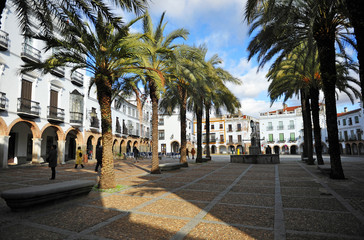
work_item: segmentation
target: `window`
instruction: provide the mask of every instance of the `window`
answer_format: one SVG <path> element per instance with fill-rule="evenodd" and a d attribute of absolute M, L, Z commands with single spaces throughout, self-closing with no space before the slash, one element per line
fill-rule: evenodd
<path fill-rule="evenodd" d="M 290 120 L 288 128 L 290 129 L 294 129 L 295 128 L 294 124 L 294 120 Z"/>
<path fill-rule="evenodd" d="M 272 122 L 268 122 L 267 131 L 269 131 L 273 130 Z"/>
<path fill-rule="evenodd" d="M 269 142 L 273 142 L 273 134 L 269 134 L 268 136 Z"/>
<path fill-rule="evenodd" d="M 134 108 L 132 111 L 132 116 L 135 117 L 136 117 L 136 110 Z"/>
<path fill-rule="evenodd" d="M 355 116 L 355 123 L 359 123 L 359 117 L 357 116 Z"/>
<path fill-rule="evenodd" d="M 356 129 L 357 139 L 357 140 L 361 141 L 362 140 L 361 137 L 361 129 Z"/>
<path fill-rule="evenodd" d="M 290 141 L 295 141 L 295 133 L 290 133 Z"/>
<path fill-rule="evenodd" d="M 231 135 L 229 135 L 229 143 L 232 143 L 233 141 L 233 136 Z"/>
<path fill-rule="evenodd" d="M 349 118 L 349 120 L 348 125 L 352 125 L 352 118 Z"/>
<path fill-rule="evenodd" d="M 128 115 L 131 115 L 131 109 L 132 108 L 128 107 Z"/>
<path fill-rule="evenodd" d="M 210 133 L 210 142 L 216 142 L 216 136 L 215 135 L 217 134 L 213 133 Z"/>
<path fill-rule="evenodd" d="M 159 127 L 160 126 L 164 126 L 164 118 L 160 118 L 158 122 Z"/>
<path fill-rule="evenodd" d="M 241 124 L 239 122 L 237 125 L 237 131 L 241 131 L 242 129 L 241 128 Z"/>
<path fill-rule="evenodd" d="M 242 136 L 240 135 L 238 135 L 238 142 L 241 143 L 242 141 Z"/>
<path fill-rule="evenodd" d="M 279 141 L 282 141 L 280 142 L 284 141 L 284 133 L 279 133 Z"/>
<path fill-rule="evenodd" d="M 214 124 L 211 124 L 211 129 L 214 130 Z"/>
<path fill-rule="evenodd" d="M 224 142 L 224 135 L 220 135 L 220 143 Z"/>
<path fill-rule="evenodd" d="M 344 131 L 344 140 L 347 141 L 348 141 L 348 132 L 346 131 Z"/>
<path fill-rule="evenodd" d="M 284 129 L 283 126 L 283 121 L 279 121 L 278 128 L 278 130 L 283 130 Z"/>
<path fill-rule="evenodd" d="M 340 120 L 338 120 L 338 124 L 340 127 Z"/>
<path fill-rule="evenodd" d="M 220 129 L 223 129 L 223 124 L 220 124 Z"/>
<path fill-rule="evenodd" d="M 346 126 L 346 119 L 343 119 L 343 126 Z"/>
<path fill-rule="evenodd" d="M 123 113 L 126 114 L 126 107 L 127 106 L 123 105 Z"/>
<path fill-rule="evenodd" d="M 232 125 L 230 123 L 228 126 L 228 131 L 231 132 L 232 132 Z"/>
<path fill-rule="evenodd" d="M 158 130 L 158 139 L 160 140 L 164 140 L 165 138 L 165 134 L 164 130 Z"/>

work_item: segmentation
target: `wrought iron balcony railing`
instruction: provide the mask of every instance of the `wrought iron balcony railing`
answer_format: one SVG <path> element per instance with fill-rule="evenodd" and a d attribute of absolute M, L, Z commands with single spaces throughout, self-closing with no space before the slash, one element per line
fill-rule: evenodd
<path fill-rule="evenodd" d="M 6 106 L 6 94 L 2 92 L 0 92 L 0 110 L 5 110 Z"/>
<path fill-rule="evenodd" d="M 273 126 L 267 126 L 266 130 L 268 131 L 272 131 L 273 130 Z"/>
<path fill-rule="evenodd" d="M 48 106 L 48 120 L 62 122 L 64 122 L 64 115 L 65 117 L 64 109 L 59 108 L 52 106 Z"/>
<path fill-rule="evenodd" d="M 98 130 L 99 126 L 99 119 L 96 117 L 91 117 L 90 122 L 90 127 L 93 128 L 97 128 Z"/>
<path fill-rule="evenodd" d="M 74 71 L 71 75 L 71 82 L 76 85 L 81 86 L 83 86 L 84 75 L 76 71 Z"/>
<path fill-rule="evenodd" d="M 288 125 L 288 129 L 295 129 L 295 125 Z"/>
<path fill-rule="evenodd" d="M 57 67 L 55 68 L 54 68 L 51 70 L 49 71 L 54 75 L 60 77 L 64 77 L 65 75 L 65 67 Z"/>
<path fill-rule="evenodd" d="M 0 50 L 4 51 L 8 50 L 8 44 L 9 42 L 8 33 L 2 30 L 0 30 Z"/>
<path fill-rule="evenodd" d="M 26 115 L 30 117 L 39 117 L 40 113 L 40 104 L 37 102 L 22 98 L 18 98 L 18 106 L 17 108 L 18 114 Z"/>
<path fill-rule="evenodd" d="M 277 126 L 277 130 L 283 130 L 284 128 L 284 126 Z"/>
<path fill-rule="evenodd" d="M 70 122 L 71 124 L 82 125 L 83 121 L 83 113 L 79 112 L 70 112 Z"/>
<path fill-rule="evenodd" d="M 41 51 L 33 47 L 29 44 L 27 43 L 23 43 L 23 49 L 22 47 L 21 57 L 23 61 L 28 62 L 40 62 L 41 56 Z"/>

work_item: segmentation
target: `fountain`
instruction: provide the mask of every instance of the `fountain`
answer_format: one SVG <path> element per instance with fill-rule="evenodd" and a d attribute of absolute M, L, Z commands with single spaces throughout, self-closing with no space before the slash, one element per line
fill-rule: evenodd
<path fill-rule="evenodd" d="M 260 138 L 259 129 L 257 129 L 257 123 L 256 125 L 252 119 L 250 122 L 250 127 L 252 128 L 252 132 L 250 136 L 250 139 L 251 145 L 249 148 L 249 154 L 239 155 L 230 155 L 230 162 L 233 163 L 240 163 L 259 164 L 273 164 L 280 163 L 279 156 L 279 154 L 263 154 L 261 153 L 260 142 Z"/>

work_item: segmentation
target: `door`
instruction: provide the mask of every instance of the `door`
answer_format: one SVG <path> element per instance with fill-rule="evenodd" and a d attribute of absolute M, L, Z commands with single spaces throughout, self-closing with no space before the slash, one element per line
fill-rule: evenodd
<path fill-rule="evenodd" d="M 10 134 L 8 149 L 8 163 L 13 163 L 14 161 L 15 152 L 16 142 L 16 133 L 14 132 L 10 132 L 9 136 Z"/>
<path fill-rule="evenodd" d="M 57 117 L 58 98 L 58 92 L 53 90 L 51 90 L 50 93 L 50 104 L 49 115 L 52 117 Z"/>
<path fill-rule="evenodd" d="M 21 98 L 20 108 L 22 112 L 25 112 L 29 113 L 31 112 L 31 108 L 32 90 L 32 82 L 26 81 L 27 80 L 22 80 Z"/>

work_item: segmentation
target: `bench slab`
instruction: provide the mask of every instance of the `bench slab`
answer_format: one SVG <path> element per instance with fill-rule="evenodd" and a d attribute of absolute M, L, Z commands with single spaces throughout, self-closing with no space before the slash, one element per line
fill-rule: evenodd
<path fill-rule="evenodd" d="M 180 163 L 166 163 L 162 164 L 159 164 L 159 167 L 161 171 L 165 171 L 172 170 L 180 169 L 182 166 L 182 164 Z"/>
<path fill-rule="evenodd" d="M 95 185 L 95 181 L 89 180 L 71 180 L 73 181 L 68 181 L 50 184 L 33 186 L 22 188 L 8 190 L 1 192 L 1 197 L 5 200 L 8 206 L 13 210 L 19 210 L 24 209 L 31 206 L 50 201 L 72 196 L 89 193 L 94 185 Z"/>

